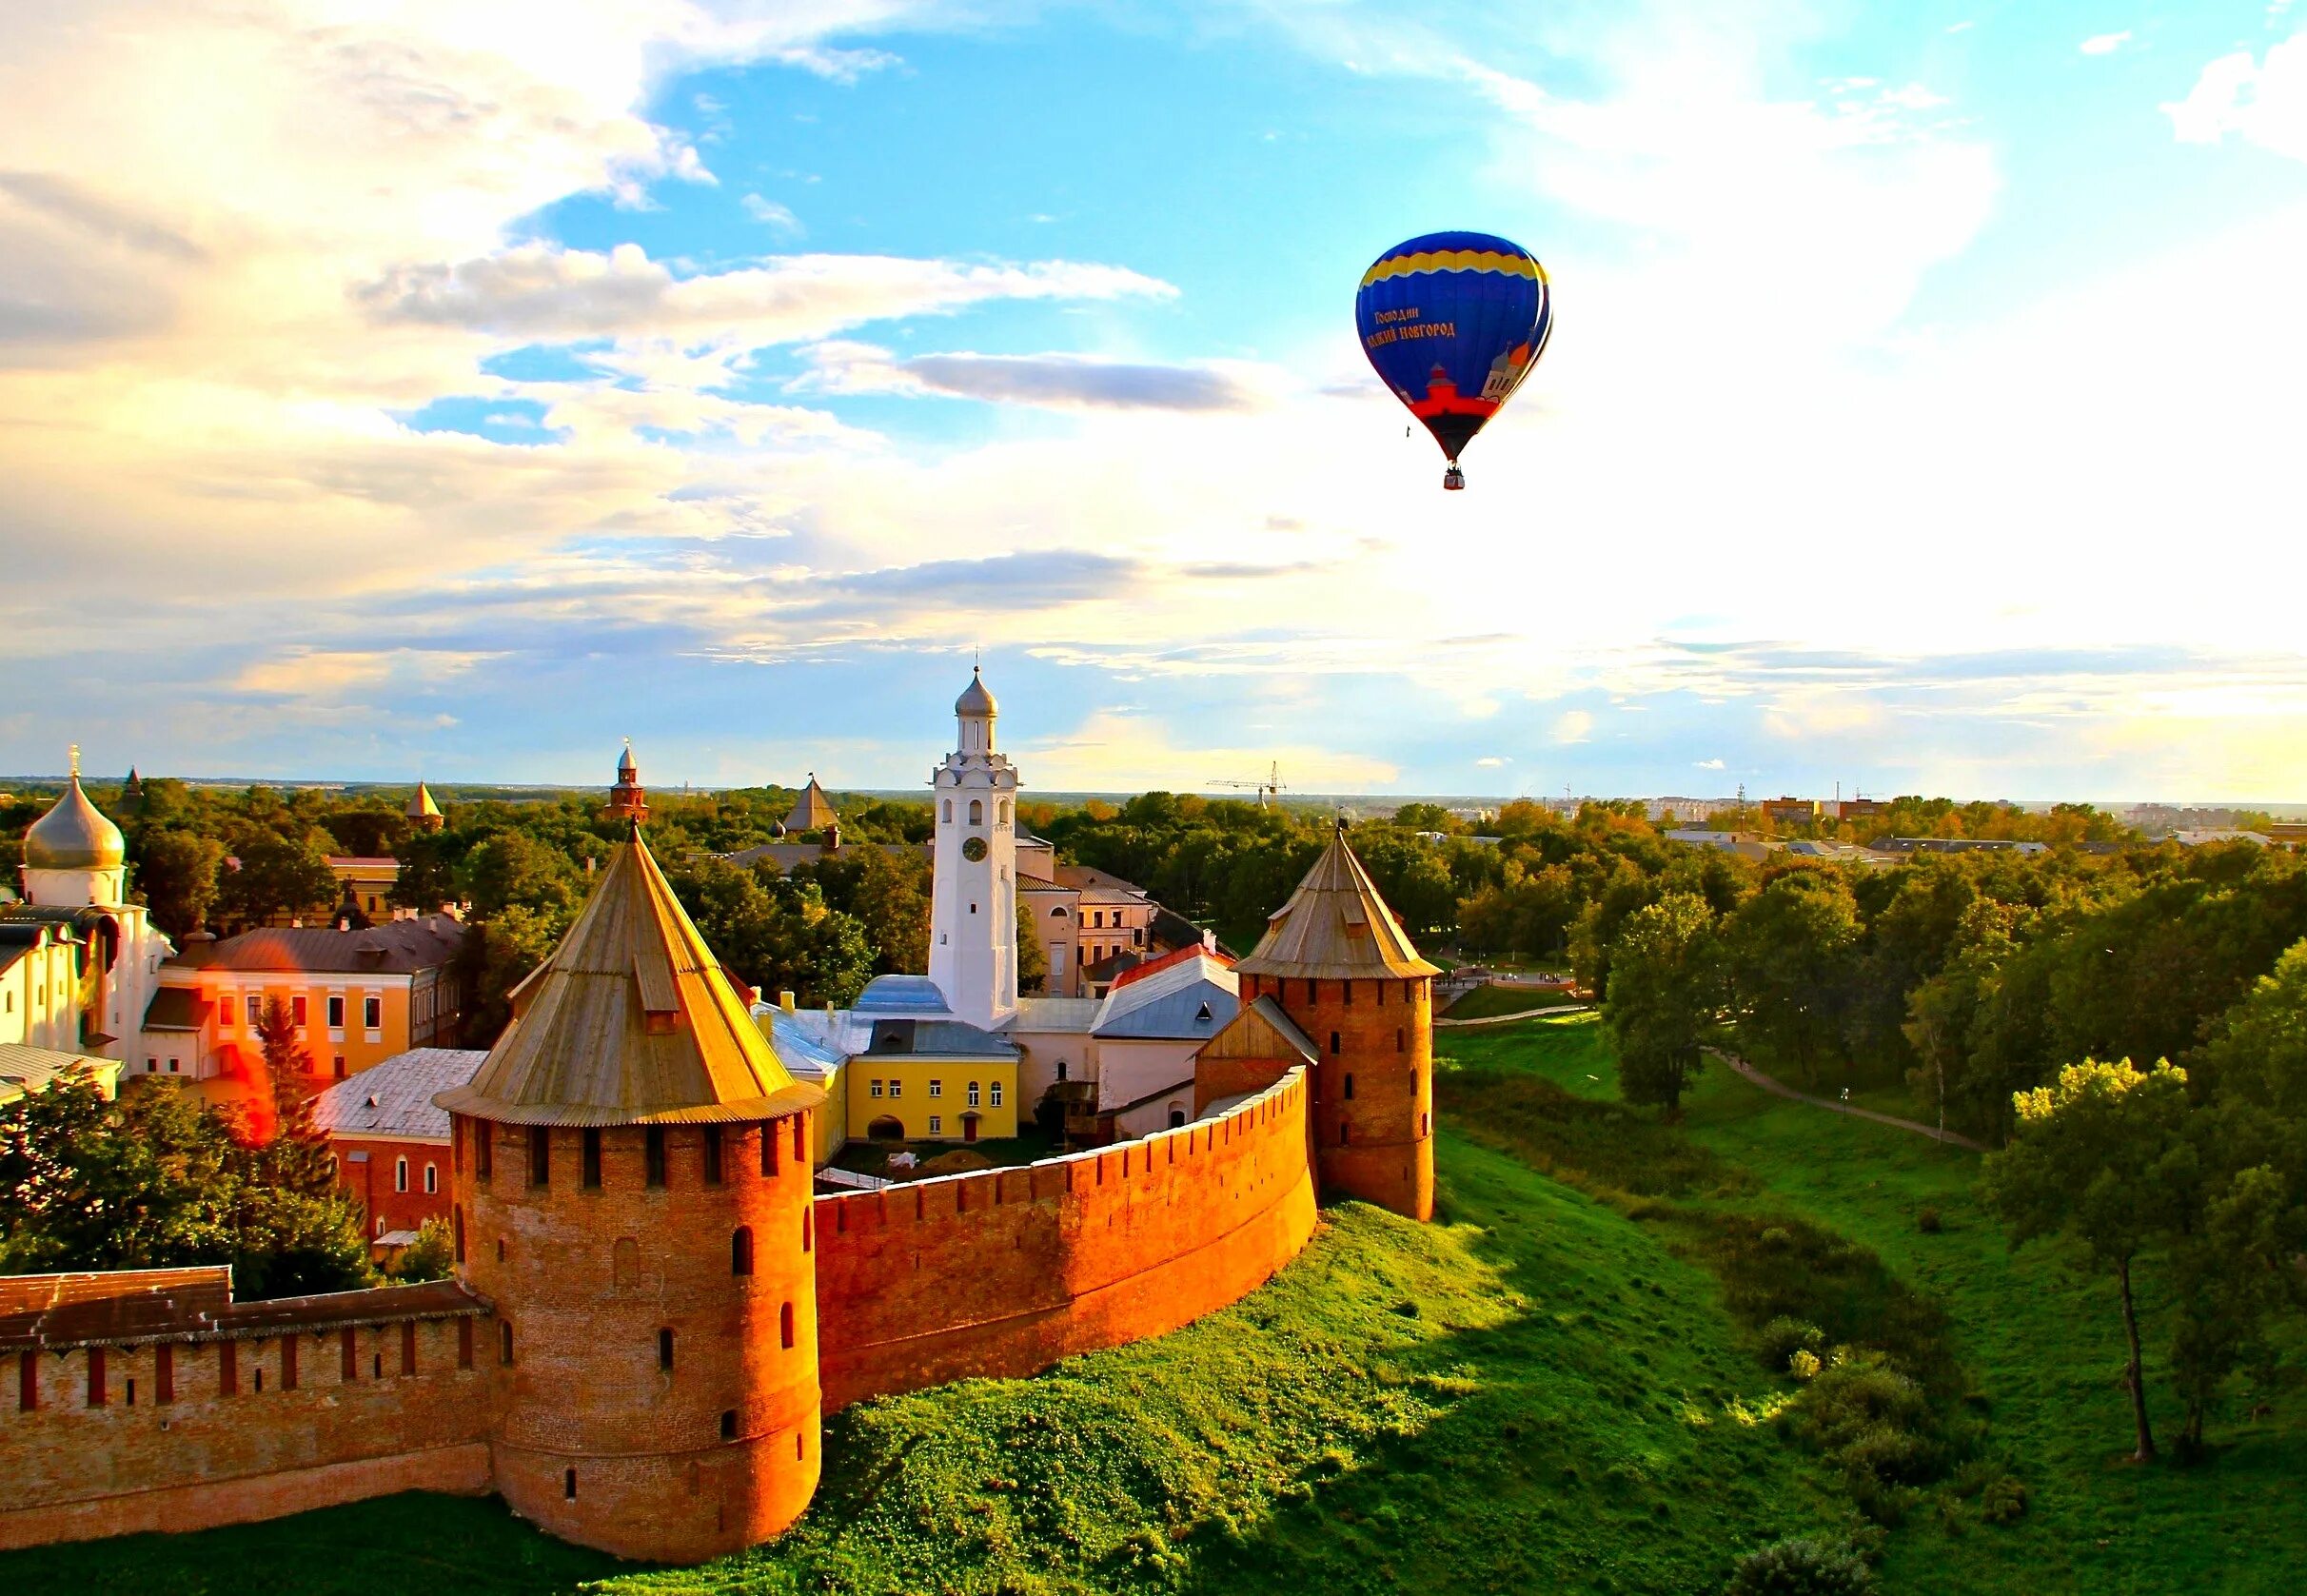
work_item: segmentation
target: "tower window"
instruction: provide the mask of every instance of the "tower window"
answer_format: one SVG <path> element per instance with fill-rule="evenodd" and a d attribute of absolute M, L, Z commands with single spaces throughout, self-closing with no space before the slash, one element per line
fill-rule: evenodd
<path fill-rule="evenodd" d="M 944 823 L 951 824 L 954 818 L 953 804 L 951 798 L 943 800 L 942 811 L 942 819 Z"/>
<path fill-rule="evenodd" d="M 1350 1144 L 1351 1134 L 1351 1125 L 1342 1122 L 1339 1127 L 1339 1145 L 1344 1146 Z"/>
<path fill-rule="evenodd" d="M 781 1344 L 784 1349 L 792 1349 L 795 1345 L 795 1318 L 794 1306 L 790 1301 L 781 1305 L 779 1317 Z"/>
<path fill-rule="evenodd" d="M 710 1125 L 703 1128 L 703 1178 L 706 1185 L 719 1185 L 722 1183 L 722 1138 L 721 1126 Z"/>
<path fill-rule="evenodd" d="M 599 1190 L 602 1183 L 601 1132 L 597 1128 L 586 1128 L 582 1132 L 581 1167 L 581 1178 L 582 1189 Z"/>
<path fill-rule="evenodd" d="M 564 1470 L 564 1500 L 570 1502 L 577 1501 L 577 1472 L 573 1467 Z"/>
<path fill-rule="evenodd" d="M 674 1366 L 674 1330 L 670 1328 L 661 1328 L 658 1333 L 658 1351 L 661 1369 L 671 1370 Z"/>
<path fill-rule="evenodd" d="M 87 1351 L 87 1406 L 93 1409 L 105 1407 L 108 1401 L 107 1379 L 107 1348 L 91 1347 Z"/>
<path fill-rule="evenodd" d="M 551 1133 L 549 1127 L 538 1126 L 531 1128 L 529 1133 L 529 1183 L 533 1188 L 549 1186 Z"/>
<path fill-rule="evenodd" d="M 1306 982 L 1306 989 L 1305 999 L 1309 1005 L 1318 1003 L 1318 989 L 1316 980 L 1310 978 Z"/>
<path fill-rule="evenodd" d="M 1385 1000 L 1384 996 L 1385 989 L 1383 979 L 1373 983 L 1375 991 L 1375 999 L 1378 1006 L 1383 1006 Z"/>
<path fill-rule="evenodd" d="M 464 1220 L 461 1205 L 455 1205 L 452 1210 L 453 1253 L 455 1263 L 461 1265 L 465 1262 Z"/>
<path fill-rule="evenodd" d="M 666 1186 L 666 1162 L 664 1132 L 661 1127 L 651 1126 L 644 1129 L 645 1184 L 653 1189 Z"/>
<path fill-rule="evenodd" d="M 463 1121 L 452 1118 L 452 1166 L 455 1172 L 462 1174 L 463 1171 L 463 1149 L 466 1128 Z"/>
<path fill-rule="evenodd" d="M 813 1212 L 805 1207 L 801 1218 L 801 1242 L 802 1250 L 805 1253 L 811 1251 L 813 1239 Z"/>
<path fill-rule="evenodd" d="M 977 826 L 983 824 L 983 808 L 982 801 L 978 799 L 971 799 L 969 806 L 969 825 Z"/>
<path fill-rule="evenodd" d="M 738 1430 L 738 1415 L 735 1409 L 721 1411 L 720 1422 L 720 1433 L 722 1440 L 733 1440 L 737 1438 Z"/>
<path fill-rule="evenodd" d="M 792 1126 L 793 1156 L 798 1165 L 807 1158 L 807 1149 L 805 1141 L 805 1122 L 803 1116 L 798 1113 L 792 1117 Z"/>
<path fill-rule="evenodd" d="M 1406 1032 L 1402 1029 L 1397 1027 L 1396 1037 L 1397 1054 L 1406 1052 Z"/>
<path fill-rule="evenodd" d="M 487 1183 L 493 1176 L 493 1125 L 487 1121 L 475 1121 L 474 1128 L 475 1174 L 478 1180 Z"/>
<path fill-rule="evenodd" d="M 1340 1034 L 1333 1030 L 1330 1034 L 1330 1053 L 1334 1056 L 1341 1053 Z"/>
<path fill-rule="evenodd" d="M 1349 979 L 1340 982 L 1342 1001 L 1344 1006 L 1351 1006 L 1352 999 L 1352 982 Z"/>
<path fill-rule="evenodd" d="M 1345 1099 L 1351 1100 L 1354 1096 L 1354 1078 L 1351 1073 L 1347 1073 L 1343 1078 L 1343 1094 Z"/>
<path fill-rule="evenodd" d="M 513 1365 L 513 1329 L 508 1321 L 500 1321 L 500 1360 L 502 1365 L 508 1366 Z"/>
<path fill-rule="evenodd" d="M 732 1273 L 738 1276 L 750 1276 L 754 1271 L 754 1238 L 750 1227 L 739 1227 L 733 1232 L 731 1249 Z"/>

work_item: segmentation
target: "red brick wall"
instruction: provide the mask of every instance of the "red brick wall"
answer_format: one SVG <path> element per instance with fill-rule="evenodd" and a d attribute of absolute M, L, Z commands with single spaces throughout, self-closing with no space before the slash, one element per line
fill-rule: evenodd
<path fill-rule="evenodd" d="M 367 1221 L 364 1228 L 370 1239 L 380 1232 L 375 1220 L 384 1219 L 383 1231 L 416 1230 L 428 1218 L 447 1219 L 451 1207 L 451 1170 L 448 1145 L 372 1140 L 331 1136 L 330 1145 L 343 1188 L 363 1205 Z M 395 1191 L 395 1161 L 404 1158 L 408 1164 L 408 1190 L 404 1192 Z M 426 1164 L 436 1168 L 438 1191 L 429 1196 L 424 1190 Z M 366 1153 L 366 1162 L 352 1162 L 352 1153 Z"/>
<path fill-rule="evenodd" d="M 823 1339 L 820 1371 L 826 1409 L 971 1375 L 1027 1375 L 1066 1356 L 1168 1331 L 1243 1296 L 1300 1251 L 1315 1225 L 1315 1198 L 1307 1151 L 1307 1080 L 1296 1074 L 1225 1117 L 1064 1159 L 817 1199 L 818 1310 Z"/>
<path fill-rule="evenodd" d="M 37 1354 L 37 1409 L 19 1408 L 20 1361 L 12 1354 L 0 1402 L 0 1548 L 143 1530 L 185 1530 L 251 1521 L 417 1487 L 476 1492 L 486 1489 L 487 1370 L 458 1368 L 459 1320 L 417 1323 L 417 1372 L 402 1374 L 403 1328 L 397 1324 L 357 1329 L 353 1378 L 345 1379 L 340 1330 L 298 1337 L 295 1389 L 284 1389 L 284 1337 L 233 1342 L 238 1394 L 220 1390 L 221 1343 L 168 1343 L 173 1400 L 159 1402 L 160 1347 L 103 1348 L 105 1406 L 89 1407 L 89 1350 Z M 475 1329 L 484 1340 L 491 1327 L 484 1319 Z"/>
<path fill-rule="evenodd" d="M 602 1130 L 601 1187 L 584 1189 L 582 1132 L 551 1130 L 546 1186 L 530 1184 L 528 1129 L 459 1119 L 459 1135 L 494 1134 L 491 1179 L 479 1182 L 470 1141 L 451 1162 L 466 1236 L 462 1279 L 494 1303 L 512 1338 L 513 1362 L 502 1366 L 500 1343 L 483 1349 L 497 1377 L 492 1448 L 497 1488 L 515 1509 L 559 1536 L 633 1558 L 691 1563 L 770 1538 L 799 1515 L 814 1492 L 819 1468 L 818 1350 L 813 1255 L 802 1247 L 813 1185 L 806 1114 L 762 1124 L 721 1127 L 721 1182 L 707 1184 L 702 1128 L 666 1127 L 664 1185 L 647 1186 L 645 1132 L 633 1126 Z M 731 1237 L 741 1225 L 753 1233 L 752 1273 L 734 1273 Z M 776 1173 L 762 1174 L 762 1135 L 776 1137 Z M 661 1365 L 660 1331 L 673 1332 L 673 1367 Z"/>
<path fill-rule="evenodd" d="M 1244 976 L 1241 996 L 1246 1004 L 1259 995 L 1274 995 L 1321 1054 L 1313 1082 L 1312 1127 L 1323 1196 L 1356 1196 L 1422 1221 L 1431 1218 L 1434 1184 L 1431 1134 L 1431 979 L 1342 980 Z"/>

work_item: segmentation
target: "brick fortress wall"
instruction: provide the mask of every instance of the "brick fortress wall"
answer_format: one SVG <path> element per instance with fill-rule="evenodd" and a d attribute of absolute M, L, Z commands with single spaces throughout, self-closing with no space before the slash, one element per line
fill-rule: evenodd
<path fill-rule="evenodd" d="M 1298 1070 L 1224 1116 L 1088 1153 L 816 1200 L 821 1388 L 827 1411 L 876 1395 L 912 1390 L 964 1377 L 1029 1375 L 1066 1356 L 1164 1333 L 1242 1297 L 1299 1252 L 1314 1230 L 1316 1200 L 1308 1128 L 1310 1094 L 1305 1072 Z"/>
<path fill-rule="evenodd" d="M 478 1341 L 492 1332 L 486 1319 L 469 1316 L 236 1338 L 10 1353 L 0 1393 L 0 1549 L 138 1531 L 185 1530 L 262 1520 L 411 1488 L 479 1494 L 489 1488 L 487 1369 L 481 1354 L 463 1363 L 466 1335 Z"/>

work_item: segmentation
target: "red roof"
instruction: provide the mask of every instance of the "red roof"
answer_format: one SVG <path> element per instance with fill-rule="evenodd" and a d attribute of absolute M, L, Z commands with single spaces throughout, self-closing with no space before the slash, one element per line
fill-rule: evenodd
<path fill-rule="evenodd" d="M 1197 956 L 1207 956 L 1229 968 L 1236 962 L 1234 956 L 1222 951 L 1197 943 L 1174 950 L 1156 958 L 1140 963 L 1121 974 L 1113 983 L 1114 990 Z"/>

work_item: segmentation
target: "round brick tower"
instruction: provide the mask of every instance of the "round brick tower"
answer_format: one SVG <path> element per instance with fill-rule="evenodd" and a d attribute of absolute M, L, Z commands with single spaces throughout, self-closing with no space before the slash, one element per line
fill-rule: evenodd
<path fill-rule="evenodd" d="M 633 1558 L 685 1564 L 736 1550 L 782 1531 L 811 1500 L 821 1466 L 809 1120 L 823 1094 L 792 1078 L 773 1056 L 739 995 L 678 903 L 635 827 L 556 952 L 514 994 L 514 1019 L 470 1084 L 435 1098 L 452 1115 L 452 1212 L 459 1279 L 494 1305 L 496 1317 L 476 1355 L 496 1365 L 492 1457 L 496 1487 L 515 1511 L 562 1538 Z"/>
<path fill-rule="evenodd" d="M 1431 1084 L 1431 979 L 1439 969 L 1421 957 L 1346 840 L 1342 821 L 1331 843 L 1290 899 L 1272 918 L 1256 949 L 1235 966 L 1243 1003 L 1272 995 L 1312 1043 L 1320 1055 L 1313 1075 L 1312 1131 L 1323 1194 L 1359 1197 L 1422 1221 L 1430 1218 L 1433 1205 Z"/>

